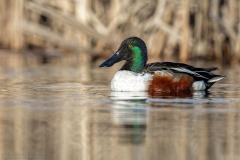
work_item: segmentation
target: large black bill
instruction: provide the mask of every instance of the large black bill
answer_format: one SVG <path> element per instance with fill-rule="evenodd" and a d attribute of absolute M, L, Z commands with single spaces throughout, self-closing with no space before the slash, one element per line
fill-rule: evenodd
<path fill-rule="evenodd" d="M 123 60 L 121 54 L 118 52 L 120 51 L 117 52 L 111 57 L 100 65 L 98 66 L 101 67 L 110 67 L 116 63 L 122 60 Z"/>

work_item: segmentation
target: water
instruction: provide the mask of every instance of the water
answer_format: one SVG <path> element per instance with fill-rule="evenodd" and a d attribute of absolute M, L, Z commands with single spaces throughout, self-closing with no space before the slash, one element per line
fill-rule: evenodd
<path fill-rule="evenodd" d="M 240 72 L 238 68 L 226 68 L 220 72 L 228 77 L 214 85 L 209 92 L 197 92 L 186 95 L 155 95 L 155 98 L 149 96 L 145 93 L 132 93 L 110 92 L 109 83 L 117 67 L 112 69 L 84 68 L 74 65 L 51 64 L 45 65 L 33 65 L 21 60 L 13 60 L 9 65 L 2 60 L 0 74 L 0 159 L 49 159 L 86 160 L 90 159 L 99 160 L 157 160 L 161 159 L 168 160 L 222 160 L 240 160 Z"/>

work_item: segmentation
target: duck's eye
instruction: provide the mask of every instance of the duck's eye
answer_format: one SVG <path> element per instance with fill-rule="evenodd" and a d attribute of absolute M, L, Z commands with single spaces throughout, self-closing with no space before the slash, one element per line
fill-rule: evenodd
<path fill-rule="evenodd" d="M 134 46 L 131 44 L 128 45 L 130 49 L 131 48 Z"/>

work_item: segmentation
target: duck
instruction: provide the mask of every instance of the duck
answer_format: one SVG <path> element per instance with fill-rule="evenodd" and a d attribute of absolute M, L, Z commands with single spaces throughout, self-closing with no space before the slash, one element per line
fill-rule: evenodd
<path fill-rule="evenodd" d="M 157 92 L 170 93 L 183 92 L 204 91 L 208 90 L 215 82 L 219 81 L 224 78 L 224 76 L 211 73 L 219 68 L 216 67 L 202 68 L 195 67 L 187 64 L 182 63 L 170 62 L 163 62 L 147 63 L 148 58 L 148 54 L 147 47 L 145 43 L 141 38 L 137 37 L 130 37 L 124 40 L 123 40 L 116 52 L 109 58 L 101 64 L 100 63 L 99 67 L 110 67 L 119 62 L 125 60 L 125 62 L 118 72 L 116 72 L 111 82 L 111 90 L 121 92 L 139 92 L 144 91 Z"/>

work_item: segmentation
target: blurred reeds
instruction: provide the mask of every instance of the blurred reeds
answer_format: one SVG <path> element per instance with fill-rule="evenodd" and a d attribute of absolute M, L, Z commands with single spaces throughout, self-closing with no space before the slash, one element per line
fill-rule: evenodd
<path fill-rule="evenodd" d="M 45 0 L 1 0 L 0 5 L 1 14 L 0 21 L 0 47 L 19 51 L 33 49 L 47 50 L 48 49 L 61 49 L 65 52 L 73 50 L 78 53 L 86 53 L 92 58 L 97 58 L 107 56 L 112 53 L 124 38 L 131 36 L 138 36 L 145 40 L 148 46 L 150 59 L 162 58 L 162 60 L 175 58 L 183 62 L 192 59 L 200 58 L 210 60 L 214 60 L 225 63 L 240 62 L 240 0 L 204 0 L 200 1 L 196 0 L 147 0 L 149 1 L 125 0 L 121 1 L 115 0 L 107 0 L 103 1 L 93 0 L 83 0 L 79 1 L 73 0 L 53 0 L 49 1 Z"/>

